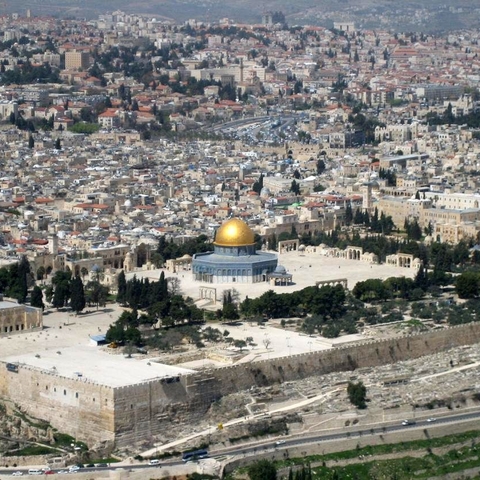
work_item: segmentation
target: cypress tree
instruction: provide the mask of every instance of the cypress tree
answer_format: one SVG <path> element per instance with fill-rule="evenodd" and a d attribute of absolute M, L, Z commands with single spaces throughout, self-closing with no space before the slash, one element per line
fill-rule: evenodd
<path fill-rule="evenodd" d="M 162 271 L 160 276 L 159 283 L 159 292 L 160 296 L 159 301 L 162 301 L 167 299 L 168 295 L 168 284 L 166 278 L 165 280 L 165 275 L 164 271 Z"/>
<path fill-rule="evenodd" d="M 30 273 L 30 265 L 26 256 L 23 256 L 18 265 L 18 274 L 17 285 L 18 289 L 16 289 L 18 293 L 16 297 L 19 303 L 25 303 L 28 292 L 28 276 Z"/>
<path fill-rule="evenodd" d="M 119 274 L 117 278 L 117 302 L 121 304 L 124 304 L 126 300 L 127 288 L 127 284 L 125 274 L 126 273 L 122 270 Z"/>
<path fill-rule="evenodd" d="M 40 308 L 44 311 L 45 306 L 43 302 L 43 294 L 41 289 L 39 286 L 35 286 L 32 291 L 31 298 L 31 306 L 36 308 Z"/>
<path fill-rule="evenodd" d="M 85 307 L 86 302 L 85 299 L 84 287 L 80 277 L 78 275 L 71 279 L 71 284 L 70 305 L 72 309 L 77 314 L 82 311 Z"/>
<path fill-rule="evenodd" d="M 351 224 L 353 220 L 353 213 L 351 203 L 347 203 L 345 211 L 345 221 L 347 226 L 351 225 Z"/>

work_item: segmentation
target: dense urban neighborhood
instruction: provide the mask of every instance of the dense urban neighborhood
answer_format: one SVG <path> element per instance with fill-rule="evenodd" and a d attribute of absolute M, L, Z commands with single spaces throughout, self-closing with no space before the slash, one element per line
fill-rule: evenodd
<path fill-rule="evenodd" d="M 478 371 L 480 356 L 480 30 L 474 28 L 433 33 L 395 31 L 382 27 L 367 29 L 340 18 L 331 26 L 290 26 L 282 11 L 266 11 L 257 25 L 232 20 L 175 22 L 164 17 L 115 11 L 90 19 L 39 16 L 26 9 L 0 18 L 0 476 L 78 473 L 79 478 L 187 478 L 191 479 L 444 478 L 446 474 L 480 475 L 473 421 L 479 418 Z M 415 465 L 399 458 L 420 450 Z M 448 458 L 448 444 L 458 456 Z"/>

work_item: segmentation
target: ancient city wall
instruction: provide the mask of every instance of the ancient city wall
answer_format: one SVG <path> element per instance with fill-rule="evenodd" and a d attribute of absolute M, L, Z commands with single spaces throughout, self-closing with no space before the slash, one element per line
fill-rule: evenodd
<path fill-rule="evenodd" d="M 382 340 L 365 342 L 331 349 L 323 351 L 303 354 L 214 369 L 208 372 L 209 376 L 214 377 L 221 396 L 249 388 L 253 385 L 266 386 L 277 383 L 296 380 L 315 375 L 327 374 L 336 371 L 346 371 L 366 367 L 373 367 L 441 352 L 456 346 L 473 344 L 480 341 L 480 322 L 476 322 L 435 331 Z M 201 377 L 201 373 L 192 375 Z"/>
<path fill-rule="evenodd" d="M 126 447 L 145 442 L 155 437 L 161 439 L 166 430 L 171 430 L 177 424 L 187 421 L 195 421 L 196 416 L 202 415 L 210 406 L 213 401 L 220 396 L 217 381 L 211 377 L 203 377 L 199 383 L 196 377 L 188 376 L 175 376 L 115 389 L 114 399 L 115 407 L 115 421 L 116 445 Z"/>
<path fill-rule="evenodd" d="M 6 362 L 0 362 L 0 397 L 15 403 L 20 410 L 36 418 L 44 420 L 63 433 L 68 434 L 91 445 L 98 441 L 109 440 L 114 440 L 114 414 L 113 389 L 81 378 L 75 379 L 60 376 L 53 372 L 44 371 L 23 365 L 19 365 L 16 370 L 8 369 Z"/>
<path fill-rule="evenodd" d="M 7 364 L 0 362 L 0 396 L 12 401 L 34 417 L 44 419 L 60 431 L 92 444 L 101 440 L 115 440 L 118 447 L 129 447 L 161 439 L 165 432 L 174 429 L 176 424 L 194 422 L 208 410 L 213 402 L 223 396 L 256 386 L 265 386 L 338 371 L 346 371 L 364 367 L 373 367 L 440 352 L 457 346 L 480 343 L 480 322 L 440 330 L 378 341 L 369 341 L 328 350 L 225 367 L 192 374 L 163 378 L 124 387 L 110 388 L 82 379 L 65 378 L 53 373 L 19 365 L 17 372 L 7 370 Z"/>
<path fill-rule="evenodd" d="M 193 422 L 208 410 L 212 402 L 226 395 L 247 389 L 254 385 L 262 386 L 340 371 L 353 370 L 364 367 L 373 367 L 443 351 L 458 346 L 480 342 L 480 322 L 427 333 L 383 340 L 366 342 L 323 351 L 213 369 L 208 371 L 149 382 L 115 389 L 115 428 L 117 445 L 124 446 L 137 444 L 155 437 L 161 440 L 165 430 L 175 428 L 175 424 L 187 421 Z"/>

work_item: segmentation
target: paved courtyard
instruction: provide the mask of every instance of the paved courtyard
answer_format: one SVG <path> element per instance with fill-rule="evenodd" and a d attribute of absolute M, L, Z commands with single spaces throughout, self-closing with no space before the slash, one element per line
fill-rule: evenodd
<path fill-rule="evenodd" d="M 273 286 L 266 282 L 251 284 L 232 283 L 212 284 L 198 282 L 193 279 L 191 271 L 181 271 L 177 273 L 171 273 L 165 270 L 165 277 L 174 277 L 179 279 L 182 293 L 196 300 L 199 299 L 199 287 L 204 286 L 215 288 L 220 306 L 223 291 L 233 288 L 239 292 L 241 301 L 246 297 L 254 298 L 269 290 L 273 290 L 278 293 L 289 293 L 313 285 L 318 281 L 328 281 L 345 278 L 348 280 L 348 288 L 352 289 L 357 282 L 373 278 L 386 279 L 393 276 L 403 276 L 413 278 L 417 272 L 413 269 L 396 267 L 383 264 L 370 264 L 365 262 L 324 256 L 317 253 L 307 254 L 296 252 L 290 252 L 279 256 L 278 261 L 279 265 L 283 265 L 293 276 L 293 284 L 288 286 Z M 143 271 L 128 274 L 127 279 L 133 277 L 134 273 L 139 278 L 147 277 L 152 280 L 159 280 L 162 269 Z"/>
<path fill-rule="evenodd" d="M 56 311 L 50 308 L 44 313 L 44 331 L 18 334 L 0 338 L 0 359 L 28 364 L 41 369 L 52 371 L 54 366 L 58 374 L 72 376 L 79 372 L 87 379 L 114 386 L 133 383 L 155 377 L 185 372 L 184 368 L 202 368 L 224 364 L 206 359 L 189 362 L 175 368 L 162 364 L 162 356 L 148 364 L 154 358 L 134 355 L 134 359 L 127 359 L 118 352 L 109 351 L 92 345 L 90 336 L 106 332 L 110 324 L 118 318 L 123 308 L 115 304 L 110 304 L 104 309 L 89 309 L 77 316 L 69 311 Z M 371 278 L 387 278 L 391 276 L 413 276 L 415 271 L 383 265 L 372 265 L 357 261 L 326 257 L 317 254 L 305 255 L 294 252 L 279 256 L 279 261 L 293 276 L 294 285 L 283 287 L 273 287 L 267 283 L 249 284 L 204 284 L 193 281 L 190 270 L 174 274 L 165 271 L 166 277 L 176 277 L 180 280 L 182 293 L 196 300 L 199 296 L 199 286 L 217 287 L 217 298 L 221 299 L 224 290 L 236 288 L 242 301 L 247 295 L 252 298 L 260 295 L 270 289 L 280 292 L 291 292 L 313 284 L 317 281 L 347 278 L 349 289 L 357 282 Z M 213 324 L 217 329 L 229 331 L 232 338 L 245 340 L 248 336 L 253 338 L 253 344 L 243 351 L 244 356 L 239 362 L 254 361 L 327 349 L 339 343 L 363 339 L 362 335 L 351 335 L 332 340 L 317 336 L 308 336 L 290 329 L 281 328 L 279 321 L 271 321 L 266 327 L 241 321 L 236 325 Z M 147 277 L 154 280 L 159 278 L 161 270 L 135 272 L 136 277 Z M 216 306 L 210 305 L 210 309 L 221 307 L 221 301 Z M 226 347 L 219 344 L 220 350 Z"/>

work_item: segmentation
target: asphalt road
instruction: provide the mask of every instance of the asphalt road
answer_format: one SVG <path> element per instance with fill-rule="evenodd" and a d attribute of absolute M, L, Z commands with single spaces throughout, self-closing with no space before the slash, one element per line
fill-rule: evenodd
<path fill-rule="evenodd" d="M 371 435 L 378 435 L 411 429 L 420 429 L 436 427 L 442 425 L 461 422 L 471 420 L 480 419 L 480 411 L 474 412 L 444 416 L 436 418 L 433 422 L 429 422 L 425 419 L 416 421 L 409 419 L 411 423 L 409 425 L 395 424 L 383 425 L 379 427 L 365 428 L 347 427 L 341 432 L 325 434 L 319 434 L 303 435 L 299 438 L 286 439 L 279 439 L 282 443 L 278 446 L 276 442 L 269 441 L 250 447 L 232 447 L 224 449 L 220 451 L 211 451 L 209 455 L 213 458 L 217 456 L 232 455 L 246 455 L 258 453 L 263 449 L 296 447 L 311 443 L 325 443 L 325 442 L 364 437 Z"/>
<path fill-rule="evenodd" d="M 250 446 L 246 445 L 230 447 L 210 451 L 210 457 L 220 459 L 226 456 L 234 456 L 238 455 L 245 456 L 254 455 L 266 450 L 284 449 L 314 443 L 323 443 L 363 437 L 370 435 L 379 435 L 403 430 L 431 428 L 454 423 L 478 420 L 480 419 L 480 411 L 456 414 L 439 417 L 433 421 L 408 419 L 412 422 L 408 425 L 392 424 L 369 428 L 346 427 L 340 432 L 321 434 L 316 433 L 293 438 L 286 438 L 275 441 L 270 440 Z M 147 464 L 123 465 L 112 465 L 105 467 L 82 468 L 80 472 L 104 472 L 121 468 L 129 470 L 140 470 L 158 468 L 159 465 L 152 466 Z M 23 475 L 28 475 L 28 469 L 22 468 L 14 469 L 0 469 L 0 475 L 5 476 L 11 476 L 15 472 L 21 471 Z M 181 460 L 173 459 L 161 461 L 161 466 L 171 467 L 184 464 Z M 66 469 L 55 469 L 54 474 Z M 478 428 L 478 425 L 472 426 L 472 428 Z"/>

